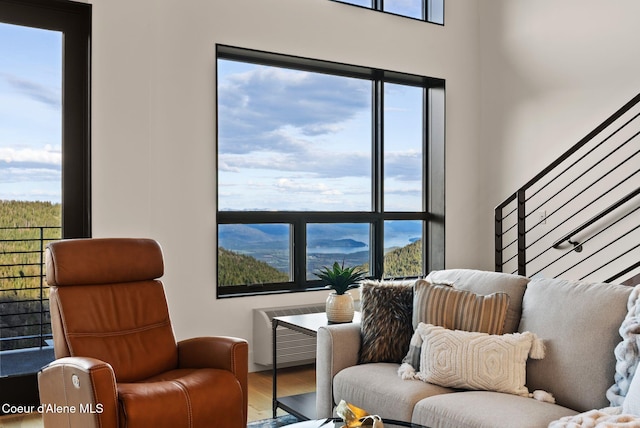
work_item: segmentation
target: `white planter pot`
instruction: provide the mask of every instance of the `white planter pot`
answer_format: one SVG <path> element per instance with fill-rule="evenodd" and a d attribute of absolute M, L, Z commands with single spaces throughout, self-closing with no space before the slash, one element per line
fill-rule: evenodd
<path fill-rule="evenodd" d="M 354 301 L 349 291 L 342 295 L 338 295 L 333 291 L 328 297 L 326 301 L 326 311 L 328 322 L 341 323 L 352 322 L 354 315 Z"/>

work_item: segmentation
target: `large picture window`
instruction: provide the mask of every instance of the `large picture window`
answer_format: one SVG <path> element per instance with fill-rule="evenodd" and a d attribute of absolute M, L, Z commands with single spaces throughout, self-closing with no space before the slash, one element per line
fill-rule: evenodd
<path fill-rule="evenodd" d="M 444 80 L 242 49 L 219 45 L 217 49 L 217 95 L 218 99 L 217 142 L 217 195 L 218 297 L 267 292 L 302 291 L 323 286 L 314 275 L 320 267 L 338 262 L 351 266 L 359 266 L 374 278 L 420 277 L 429 270 L 443 267 L 444 188 Z"/>

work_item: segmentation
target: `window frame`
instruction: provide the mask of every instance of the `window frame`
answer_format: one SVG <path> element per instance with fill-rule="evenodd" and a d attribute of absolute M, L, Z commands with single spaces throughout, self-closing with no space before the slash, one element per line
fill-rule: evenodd
<path fill-rule="evenodd" d="M 290 237 L 292 281 L 288 282 L 253 285 L 216 286 L 217 298 L 253 295 L 259 294 L 310 291 L 324 288 L 320 280 L 306 280 L 307 243 L 306 238 L 306 225 L 313 223 L 365 223 L 371 225 L 370 264 L 374 278 L 382 278 L 384 254 L 384 222 L 394 220 L 417 220 L 423 222 L 423 275 L 432 270 L 444 268 L 444 109 L 445 81 L 440 79 L 366 67 L 247 49 L 216 44 L 216 68 L 220 59 L 237 61 L 304 71 L 327 73 L 334 75 L 367 79 L 372 82 L 373 103 L 372 120 L 372 210 L 340 212 L 334 211 L 219 211 L 219 190 L 216 184 L 216 249 L 220 224 L 290 224 L 292 231 Z M 384 212 L 384 207 L 383 116 L 384 82 L 425 88 L 423 97 L 424 127 L 423 185 L 425 189 L 422 211 L 410 212 Z M 216 144 L 216 181 L 218 184 L 218 160 L 219 150 Z M 219 137 L 218 117 L 216 117 L 216 142 Z M 219 267 L 216 259 L 216 284 Z"/>
<path fill-rule="evenodd" d="M 62 0 L 0 0 L 0 22 L 62 32 L 64 36 L 63 72 L 62 81 L 75 83 L 62 85 L 62 133 L 62 234 L 62 238 L 85 238 L 91 236 L 91 180 L 90 176 L 91 158 L 90 148 L 91 144 L 90 110 L 91 98 L 91 5 Z"/>
<path fill-rule="evenodd" d="M 371 6 L 364 6 L 356 4 L 348 3 L 344 0 L 330 0 L 335 2 L 357 7 L 371 10 L 389 14 L 419 21 L 427 22 L 432 24 L 444 26 L 445 24 L 445 0 L 422 0 L 423 14 L 423 18 L 418 18 L 384 10 L 384 0 L 370 0 Z M 437 21 L 430 17 L 434 1 L 441 4 L 442 14 L 442 21 Z"/>
<path fill-rule="evenodd" d="M 10 24 L 59 31 L 64 34 L 62 72 L 63 82 L 74 82 L 74 84 L 63 84 L 62 91 L 62 154 L 62 238 L 82 238 L 91 236 L 91 200 L 90 163 L 91 131 L 90 125 L 91 109 L 91 51 L 92 5 L 64 0 L 0 0 L 0 22 Z M 35 372 L 26 374 L 8 376 L 0 379 L 0 402 L 18 405 L 39 404 L 37 377 Z"/>

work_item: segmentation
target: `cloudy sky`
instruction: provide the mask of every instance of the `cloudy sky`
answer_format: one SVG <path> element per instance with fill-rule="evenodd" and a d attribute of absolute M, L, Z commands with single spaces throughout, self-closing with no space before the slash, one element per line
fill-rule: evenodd
<path fill-rule="evenodd" d="M 219 131 L 220 209 L 370 210 L 371 150 L 371 85 L 368 81 L 221 61 L 218 68 L 219 88 Z M 62 33 L 0 23 L 0 200 L 41 200 L 59 202 L 61 198 L 61 76 Z M 393 149 L 387 148 L 385 155 L 387 209 L 418 209 L 420 188 L 421 131 L 419 90 L 389 85 L 386 92 L 387 140 L 394 141 Z M 387 0 L 384 5 L 388 10 L 410 15 L 420 8 L 421 0 Z M 367 4 L 369 0 L 355 0 L 347 3 Z"/>
<path fill-rule="evenodd" d="M 218 60 L 218 133 L 219 209 L 224 210 L 298 210 L 367 211 L 371 209 L 371 175 L 372 85 L 370 81 L 224 60 Z M 390 84 L 385 87 L 385 194 L 387 210 L 421 210 L 422 114 L 422 89 Z"/>
<path fill-rule="evenodd" d="M 61 33 L 0 23 L 0 200 L 34 200 L 60 202 L 61 196 L 61 77 L 62 39 Z"/>

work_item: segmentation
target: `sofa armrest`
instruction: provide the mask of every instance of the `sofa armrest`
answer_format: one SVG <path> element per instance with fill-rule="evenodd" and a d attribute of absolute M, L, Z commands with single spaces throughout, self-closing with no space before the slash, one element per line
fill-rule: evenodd
<path fill-rule="evenodd" d="M 118 426 L 117 393 L 115 375 L 111 366 L 107 363 L 97 359 L 85 357 L 65 357 L 54 361 L 41 369 L 38 375 L 38 383 L 42 417 L 45 426 L 80 426 L 90 428 L 96 427 Z"/>
<path fill-rule="evenodd" d="M 355 366 L 358 362 L 361 343 L 360 323 L 347 323 L 320 327 L 317 334 L 316 384 L 317 397 L 316 402 L 318 418 L 326 418 L 333 416 L 333 378 L 340 371 L 348 367 Z"/>

